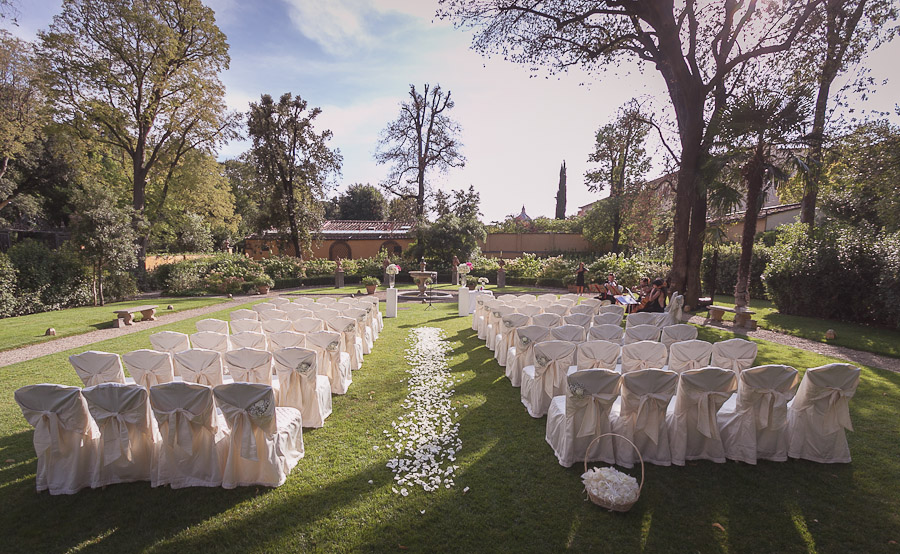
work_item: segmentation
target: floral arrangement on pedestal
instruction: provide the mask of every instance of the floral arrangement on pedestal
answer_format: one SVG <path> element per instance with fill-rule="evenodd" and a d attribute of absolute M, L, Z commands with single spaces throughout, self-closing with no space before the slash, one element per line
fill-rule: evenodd
<path fill-rule="evenodd" d="M 477 288 L 478 291 L 483 291 L 485 287 L 489 282 L 489 279 L 486 277 L 479 277 L 477 280 L 478 285 Z"/>
<path fill-rule="evenodd" d="M 385 267 L 384 272 L 387 277 L 388 284 L 388 288 L 393 288 L 394 286 L 395 276 L 401 271 L 401 267 L 396 264 L 389 264 Z"/>
<path fill-rule="evenodd" d="M 459 276 L 459 286 L 466 286 L 466 276 L 471 272 L 473 265 L 471 262 L 467 262 L 457 265 L 457 272 Z"/>

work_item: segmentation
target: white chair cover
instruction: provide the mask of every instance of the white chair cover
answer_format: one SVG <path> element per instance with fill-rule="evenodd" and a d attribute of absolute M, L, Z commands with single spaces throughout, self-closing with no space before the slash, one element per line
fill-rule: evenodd
<path fill-rule="evenodd" d="M 621 326 L 621 324 L 623 317 L 621 314 L 613 313 L 601 313 L 593 317 L 593 325 L 596 326 L 607 324 L 618 326 Z"/>
<path fill-rule="evenodd" d="M 517 310 L 519 313 L 524 314 L 530 317 L 533 317 L 542 313 L 544 309 L 540 306 L 535 304 L 527 304 Z"/>
<path fill-rule="evenodd" d="M 683 295 L 674 292 L 671 297 L 669 304 L 665 309 L 664 313 L 660 314 L 657 314 L 658 318 L 657 326 L 663 327 L 681 323 L 683 312 L 684 299 Z"/>
<path fill-rule="evenodd" d="M 215 387 L 214 392 L 217 403 L 230 427 L 230 433 L 225 441 L 227 445 L 226 460 L 223 472 L 222 487 L 228 489 L 243 486 L 258 485 L 276 487 L 282 484 L 304 454 L 301 413 L 293 407 L 276 407 L 275 396 L 271 386 L 248 383 L 234 383 Z"/>
<path fill-rule="evenodd" d="M 290 316 L 296 311 L 305 309 L 301 305 L 291 302 L 286 303 L 288 304 L 282 304 L 277 307 L 285 312 Z"/>
<path fill-rule="evenodd" d="M 209 331 L 229 335 L 229 326 L 227 321 L 210 318 L 197 321 L 195 325 L 198 331 Z"/>
<path fill-rule="evenodd" d="M 175 376 L 171 353 L 145 349 L 140 349 L 122 355 L 122 359 L 135 383 L 147 389 L 155 385 L 173 381 Z"/>
<path fill-rule="evenodd" d="M 852 459 L 844 430 L 853 431 L 849 409 L 849 400 L 855 394 L 860 378 L 860 369 L 850 364 L 834 363 L 807 370 L 799 386 L 798 392 L 788 407 L 788 434 L 789 442 L 788 457 L 804 459 L 821 463 L 849 463 Z"/>
<path fill-rule="evenodd" d="M 378 334 L 382 331 L 384 326 L 383 321 L 383 316 L 380 310 L 380 300 L 376 297 L 370 296 L 359 299 L 360 303 L 368 303 L 372 305 L 374 320 L 377 324 L 377 331 L 373 338 L 377 338 Z"/>
<path fill-rule="evenodd" d="M 326 322 L 332 318 L 340 316 L 341 314 L 338 310 L 327 307 L 321 307 L 314 310 L 315 316 L 321 319 Z"/>
<path fill-rule="evenodd" d="M 331 319 L 327 322 L 330 330 L 340 333 L 341 337 L 341 351 L 349 353 L 349 361 L 351 370 L 359 370 L 363 361 L 363 341 L 359 337 L 357 332 L 359 323 L 355 318 L 349 317 L 339 316 Z"/>
<path fill-rule="evenodd" d="M 37 458 L 36 487 L 37 492 L 48 490 L 53 495 L 75 493 L 91 484 L 95 480 L 100 441 L 100 432 L 89 413 L 87 404 L 80 388 L 51 384 L 39 384 L 22 387 L 13 394 L 26 420 L 34 427 L 33 444 Z"/>
<path fill-rule="evenodd" d="M 701 340 L 690 340 L 673 343 L 669 350 L 668 369 L 680 373 L 692 369 L 698 369 L 710 365 L 710 358 L 713 346 L 712 344 Z"/>
<path fill-rule="evenodd" d="M 494 356 L 499 364 L 505 367 L 507 363 L 507 359 L 510 347 L 514 344 L 514 331 L 518 328 L 528 325 L 530 318 L 528 315 L 521 313 L 513 313 L 502 317 L 494 353 Z"/>
<path fill-rule="evenodd" d="M 556 340 L 548 340 L 534 344 L 534 364 L 524 367 L 522 371 L 521 392 L 521 399 L 531 417 L 538 418 L 546 415 L 553 398 L 560 394 L 564 394 L 567 387 L 566 378 L 569 367 L 573 365 L 577 345 L 571 342 Z"/>
<path fill-rule="evenodd" d="M 190 335 L 191 344 L 194 349 L 198 349 L 213 350 L 222 353 L 226 352 L 231 349 L 229 335 L 225 334 L 208 331 L 200 331 Z"/>
<path fill-rule="evenodd" d="M 550 313 L 558 315 L 562 317 L 569 313 L 569 307 L 567 304 L 557 301 L 557 303 L 552 304 L 544 308 L 544 313 Z"/>
<path fill-rule="evenodd" d="M 612 437 L 605 437 L 596 442 L 588 453 L 588 447 L 597 436 L 611 432 L 610 414 L 613 404 L 619 395 L 621 374 L 607 369 L 589 369 L 575 372 L 567 376 L 567 389 L 565 394 L 554 397 L 548 410 L 545 438 L 552 448 L 560 464 L 565 467 L 586 461 L 601 461 L 612 464 L 616 461 Z"/>
<path fill-rule="evenodd" d="M 576 358 L 577 366 L 578 370 L 595 369 L 601 368 L 615 370 L 616 368 L 618 359 L 621 353 L 621 346 L 617 343 L 600 340 L 591 340 L 578 344 Z"/>
<path fill-rule="evenodd" d="M 98 351 L 87 351 L 80 354 L 69 356 L 69 361 L 86 387 L 108 382 L 125 383 L 125 378 L 122 363 L 118 354 Z"/>
<path fill-rule="evenodd" d="M 345 299 L 341 299 L 335 303 L 330 307 L 337 310 L 342 313 L 345 310 L 351 308 L 351 304 Z"/>
<path fill-rule="evenodd" d="M 687 324 L 676 324 L 663 327 L 660 341 L 668 347 L 676 342 L 693 340 L 697 339 L 698 333 L 697 327 Z M 713 362 L 713 365 L 717 367 L 729 367 L 724 365 L 720 365 Z"/>
<path fill-rule="evenodd" d="M 234 382 L 242 382 L 272 385 L 273 362 L 272 353 L 265 350 L 250 348 L 241 348 L 227 352 L 224 356 L 224 363 Z"/>
<path fill-rule="evenodd" d="M 233 334 L 232 337 L 236 334 L 246 332 L 264 333 L 264 331 L 260 321 L 253 319 L 239 319 L 231 321 L 231 330 Z"/>
<path fill-rule="evenodd" d="M 583 303 L 572 307 L 569 311 L 570 315 L 577 314 L 584 314 L 590 316 L 588 322 L 595 312 L 594 306 L 590 304 Z"/>
<path fill-rule="evenodd" d="M 639 324 L 625 327 L 624 342 L 625 345 L 640 341 L 646 341 L 659 342 L 661 330 L 660 328 L 653 325 L 649 325 Z"/>
<path fill-rule="evenodd" d="M 550 293 L 543 293 L 545 294 L 538 295 L 537 300 L 540 301 L 546 301 L 555 302 L 558 300 L 558 296 L 554 294 Z"/>
<path fill-rule="evenodd" d="M 570 308 L 575 306 L 577 302 L 577 295 L 562 295 L 556 302 L 556 304 L 564 305 Z"/>
<path fill-rule="evenodd" d="M 304 427 L 318 428 L 324 426 L 324 421 L 332 412 L 331 386 L 328 377 L 317 373 L 317 353 L 313 350 L 305 348 L 287 348 L 274 352 L 274 362 L 280 385 L 278 393 L 278 405 L 290 407 L 300 410 Z"/>
<path fill-rule="evenodd" d="M 151 416 L 148 390 L 138 385 L 127 385 L 116 383 L 106 383 L 86 388 L 82 392 L 92 416 L 100 432 L 97 469 L 92 487 L 96 488 L 118 483 L 141 481 L 150 481 L 153 465 L 158 457 L 158 448 L 161 440 L 155 420 Z"/>
<path fill-rule="evenodd" d="M 617 304 L 611 304 L 613 305 L 601 306 L 599 312 L 600 315 L 605 314 L 616 314 L 624 318 L 625 310 L 625 306 Z"/>
<path fill-rule="evenodd" d="M 711 365 L 724 368 L 730 369 L 738 373 L 753 366 L 756 358 L 758 349 L 757 344 L 751 341 L 738 338 L 735 338 L 717 342 L 712 345 Z"/>
<path fill-rule="evenodd" d="M 571 313 L 563 318 L 565 324 L 582 326 L 586 334 L 591 326 L 592 320 L 592 315 L 581 313 Z"/>
<path fill-rule="evenodd" d="M 537 343 L 549 339 L 550 335 L 550 328 L 534 325 L 517 328 L 514 337 L 514 344 L 515 352 L 509 351 L 507 359 L 507 364 L 505 372 L 506 376 L 510 379 L 512 386 L 517 387 L 521 386 L 522 372 L 523 368 L 534 363 L 533 346 Z"/>
<path fill-rule="evenodd" d="M 655 313 L 639 312 L 627 314 L 626 321 L 626 329 L 636 325 L 652 325 L 656 326 L 658 322 L 658 314 Z"/>
<path fill-rule="evenodd" d="M 361 349 L 359 356 L 359 365 L 362 365 L 363 355 L 371 353 L 374 343 L 374 333 L 369 321 L 369 317 L 367 313 L 364 309 L 354 308 L 349 308 L 343 311 L 343 317 L 352 318 L 356 320 L 355 332 Z"/>
<path fill-rule="evenodd" d="M 223 383 L 224 373 L 224 368 L 222 360 L 222 353 L 213 350 L 197 349 L 191 349 L 174 354 L 174 366 L 177 374 L 181 376 L 183 381 L 201 384 L 213 387 Z"/>
<path fill-rule="evenodd" d="M 305 347 L 305 335 L 291 330 L 286 330 L 267 334 L 269 346 L 268 350 L 273 351 L 283 348 L 292 347 Z"/>
<path fill-rule="evenodd" d="M 319 304 L 328 305 L 333 304 L 337 302 L 337 299 L 333 297 L 320 297 L 315 300 Z"/>
<path fill-rule="evenodd" d="M 562 324 L 562 318 L 559 314 L 546 313 L 542 313 L 532 317 L 532 324 L 535 325 L 549 328 L 558 326 Z"/>
<path fill-rule="evenodd" d="M 556 299 L 555 296 L 553 300 L 547 299 L 538 298 L 538 299 L 529 303 L 538 306 L 543 310 L 548 306 L 555 303 Z"/>
<path fill-rule="evenodd" d="M 755 465 L 758 459 L 774 461 L 786 461 L 788 456 L 787 415 L 787 405 L 796 393 L 799 382 L 799 375 L 796 369 L 783 365 L 764 365 L 743 370 L 738 376 L 739 385 L 735 403 L 727 402 L 717 416 L 726 458 Z"/>
<path fill-rule="evenodd" d="M 621 403 L 618 413 L 614 409 L 611 415 L 613 431 L 624 436 L 633 442 L 640 452 L 645 462 L 660 465 L 671 465 L 671 455 L 666 422 L 666 413 L 669 402 L 675 393 L 679 375 L 671 371 L 659 369 L 643 369 L 624 374 L 622 378 Z M 631 468 L 638 459 L 633 449 L 626 443 L 620 442 L 616 450 L 616 464 Z"/>
<path fill-rule="evenodd" d="M 515 300 L 519 297 L 518 296 L 514 294 L 505 294 L 498 296 L 497 299 L 503 302 L 512 301 L 510 300 Z"/>
<path fill-rule="evenodd" d="M 272 298 L 269 302 L 279 307 L 280 308 L 284 306 L 285 305 L 291 304 L 291 300 L 289 298 L 281 297 Z"/>
<path fill-rule="evenodd" d="M 295 321 L 301 318 L 312 318 L 316 315 L 312 311 L 295 304 L 290 305 L 295 307 L 291 309 L 285 309 L 288 315 L 288 319 Z"/>
<path fill-rule="evenodd" d="M 317 351 L 317 371 L 321 374 L 326 375 L 330 381 L 332 394 L 345 394 L 352 382 L 349 353 L 340 351 L 341 334 L 333 331 L 318 331 L 307 335 L 307 348 Z"/>
<path fill-rule="evenodd" d="M 299 318 L 293 321 L 293 329 L 297 332 L 306 334 L 318 331 L 325 330 L 325 322 L 321 319 L 313 317 L 309 318 L 303 317 L 305 318 Z"/>
<path fill-rule="evenodd" d="M 308 306 L 316 301 L 314 299 L 308 296 L 299 296 L 294 298 L 292 302 L 299 305 L 304 306 Z"/>
<path fill-rule="evenodd" d="M 259 318 L 258 314 L 255 310 L 245 309 L 238 309 L 230 312 L 229 316 L 232 322 L 236 320 L 245 319 L 249 319 L 258 320 Z"/>
<path fill-rule="evenodd" d="M 487 330 L 486 345 L 489 350 L 494 351 L 496 347 L 496 340 L 497 336 L 500 332 L 502 316 L 503 317 L 515 312 L 515 308 L 508 305 L 499 305 L 492 308 L 488 321 Z"/>
<path fill-rule="evenodd" d="M 649 341 L 640 341 L 623 346 L 621 356 L 622 362 L 621 371 L 623 374 L 633 371 L 653 368 L 660 369 L 665 367 L 667 359 L 667 349 L 662 343 Z"/>
<path fill-rule="evenodd" d="M 278 309 L 277 305 L 270 302 L 263 302 L 258 304 L 253 305 L 251 308 L 258 313 L 269 310 L 273 310 Z"/>
<path fill-rule="evenodd" d="M 589 340 L 603 340 L 611 342 L 615 342 L 621 344 L 624 334 L 624 330 L 617 324 L 602 324 L 592 326 L 589 331 Z"/>
<path fill-rule="evenodd" d="M 486 334 L 488 321 L 492 306 L 502 304 L 498 299 L 489 297 L 485 295 L 476 295 L 476 309 L 473 315 L 473 323 L 478 334 L 479 340 L 486 340 L 487 336 Z"/>
<path fill-rule="evenodd" d="M 583 326 L 575 324 L 565 324 L 552 328 L 551 329 L 551 335 L 553 339 L 578 343 L 585 341 L 585 330 Z"/>
<path fill-rule="evenodd" d="M 686 460 L 704 459 L 719 463 L 725 463 L 725 451 L 719 431 L 717 416 L 720 408 L 734 393 L 737 388 L 737 382 L 733 371 L 714 367 L 706 367 L 698 369 L 690 369 L 683 372 L 680 376 L 674 408 L 674 413 L 669 416 L 669 427 L 672 464 L 683 465 Z"/>
<path fill-rule="evenodd" d="M 537 297 L 533 294 L 529 294 L 527 293 L 525 294 L 521 294 L 517 296 L 517 299 L 522 301 L 525 302 L 530 302 L 535 301 Z"/>
<path fill-rule="evenodd" d="M 377 340 L 380 334 L 380 330 L 377 319 L 378 310 L 376 305 L 366 302 L 356 301 L 354 304 L 354 309 L 363 310 L 365 311 L 366 328 L 362 330 L 364 334 L 366 334 L 365 340 L 370 343 L 370 350 L 374 345 L 374 341 Z"/>
<path fill-rule="evenodd" d="M 580 305 L 588 306 L 592 306 L 592 315 L 595 315 L 599 313 L 599 309 L 601 305 L 601 301 L 595 298 L 584 298 Z"/>
<path fill-rule="evenodd" d="M 259 312 L 260 318 L 264 325 L 267 320 L 285 320 L 289 319 L 288 313 L 283 310 L 277 309 L 267 309 Z"/>
<path fill-rule="evenodd" d="M 150 391 L 151 408 L 157 421 L 161 438 L 157 463 L 151 474 L 151 487 L 169 485 L 173 488 L 196 486 L 221 487 L 224 464 L 226 460 L 228 443 L 226 439 L 227 424 L 223 417 L 217 414 L 212 388 L 200 384 L 184 382 L 172 382 L 153 387 Z"/>
<path fill-rule="evenodd" d="M 236 349 L 243 348 L 252 348 L 262 350 L 268 349 L 268 340 L 266 334 L 260 330 L 259 332 L 249 331 L 238 332 L 230 337 L 232 348 Z"/>
<path fill-rule="evenodd" d="M 170 331 L 164 331 L 152 334 L 148 337 L 154 350 L 168 352 L 174 354 L 181 351 L 190 349 L 191 347 L 188 335 L 187 334 Z M 176 376 L 178 374 L 176 368 Z"/>
<path fill-rule="evenodd" d="M 293 322 L 289 319 L 263 319 L 262 324 L 264 332 L 268 335 L 274 333 L 286 331 L 294 331 Z"/>

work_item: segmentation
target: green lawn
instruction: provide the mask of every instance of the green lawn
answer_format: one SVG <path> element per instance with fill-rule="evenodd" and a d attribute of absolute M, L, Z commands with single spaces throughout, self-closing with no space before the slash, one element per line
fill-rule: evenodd
<path fill-rule="evenodd" d="M 900 541 L 900 374 L 864 368 L 860 388 L 850 404 L 855 432 L 849 434 L 853 464 L 827 465 L 797 461 L 758 464 L 695 462 L 683 467 L 649 466 L 641 499 L 628 514 L 610 513 L 586 501 L 579 478 L 583 467 L 561 468 L 544 439 L 545 419 L 531 419 L 500 368 L 470 328 L 470 318 L 457 318 L 455 304 L 439 304 L 427 310 L 421 305 L 402 305 L 397 319 L 389 319 L 374 352 L 367 356 L 347 395 L 334 397 L 334 412 L 322 429 L 305 432 L 306 455 L 281 488 L 246 487 L 230 491 L 219 489 L 153 489 L 146 483 L 116 485 L 63 498 L 34 493 L 35 462 L 31 430 L 11 398 L 16 387 L 39 382 L 80 383 L 66 360 L 67 352 L 3 368 L 0 390 L 0 460 L 15 460 L 0 466 L 0 535 L 3 552 L 341 552 L 560 552 L 898 552 L 892 541 Z M 461 442 L 455 488 L 430 494 L 415 488 L 407 498 L 391 493 L 393 474 L 384 466 L 390 457 L 382 432 L 400 415 L 408 377 L 402 355 L 409 329 L 423 324 L 445 328 L 453 349 L 449 362 L 458 382 L 454 392 Z M 827 363 L 829 358 L 759 340 L 759 362 L 789 363 L 800 369 Z M 90 346 L 117 352 L 148 346 L 149 330 Z M 732 336 L 719 329 L 700 329 L 700 338 L 714 340 Z M 172 330 L 192 331 L 194 319 L 167 325 Z"/>
<path fill-rule="evenodd" d="M 304 288 L 284 294 L 288 296 L 299 294 L 304 295 L 331 294 L 343 294 L 347 295 L 359 292 L 365 293 L 365 287 L 360 284 L 337 288 L 330 286 Z M 552 293 L 561 294 L 560 289 L 546 289 L 534 287 L 520 286 L 509 286 L 502 288 L 498 288 L 494 285 L 487 285 L 485 288 L 492 291 L 496 294 L 519 293 L 525 293 L 540 294 L 549 292 Z M 458 290 L 458 287 L 450 284 L 436 284 L 433 289 L 444 291 Z M 409 283 L 397 283 L 394 287 L 402 291 L 417 289 L 416 285 Z M 378 287 L 378 291 L 383 291 L 387 288 L 383 285 Z M 272 291 L 276 294 L 280 291 Z"/>
<path fill-rule="evenodd" d="M 750 307 L 758 313 L 752 317 L 757 320 L 759 327 L 819 342 L 856 349 L 893 357 L 900 357 L 900 331 L 887 328 L 842 321 L 781 314 L 771 301 L 753 299 Z M 733 296 L 717 295 L 714 304 L 734 307 Z M 834 329 L 836 338 L 831 340 L 825 339 L 825 334 L 828 329 Z M 733 320 L 734 315 L 726 312 L 724 316 L 724 320 Z"/>
<path fill-rule="evenodd" d="M 91 331 L 112 327 L 115 317 L 113 310 L 143 305 L 157 305 L 157 318 L 163 318 L 168 314 L 224 302 L 225 298 L 155 298 L 150 299 L 111 303 L 101 307 L 81 307 L 9 318 L 0 319 L 0 351 L 42 342 L 58 338 L 86 333 Z M 45 331 L 52 326 L 58 334 L 54 337 L 44 336 Z M 170 304 L 175 308 L 171 310 L 164 309 Z"/>

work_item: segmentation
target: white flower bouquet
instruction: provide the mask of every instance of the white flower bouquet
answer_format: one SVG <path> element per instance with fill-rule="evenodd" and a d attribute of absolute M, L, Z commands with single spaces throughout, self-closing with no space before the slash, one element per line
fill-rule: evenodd
<path fill-rule="evenodd" d="M 626 441 L 637 451 L 641 464 L 641 479 L 640 483 L 633 477 L 619 471 L 612 467 L 592 468 L 588 470 L 586 457 L 585 461 L 585 471 L 582 475 L 582 481 L 589 498 L 594 503 L 612 511 L 627 512 L 638 500 L 643 486 L 644 476 L 644 464 L 638 448 L 626 437 L 613 433 L 604 433 L 594 438 L 585 452 L 590 452 L 596 442 L 604 437 L 610 436 L 620 438 Z"/>
<path fill-rule="evenodd" d="M 388 264 L 385 269 L 385 273 L 388 275 L 397 275 L 401 270 L 400 266 L 396 264 Z"/>
<path fill-rule="evenodd" d="M 458 274 L 462 275 L 466 275 L 470 273 L 472 269 L 473 265 L 471 262 L 466 262 L 458 265 L 457 270 Z"/>
<path fill-rule="evenodd" d="M 486 277 L 479 277 L 477 280 L 478 285 L 477 290 L 482 291 L 480 290 L 484 290 L 484 287 L 489 283 L 489 279 Z"/>

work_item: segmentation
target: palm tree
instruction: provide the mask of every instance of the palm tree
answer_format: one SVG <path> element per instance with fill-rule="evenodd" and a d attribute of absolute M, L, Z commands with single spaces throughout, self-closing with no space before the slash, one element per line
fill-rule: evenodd
<path fill-rule="evenodd" d="M 792 160 L 800 161 L 790 147 L 801 143 L 803 127 L 810 109 L 810 96 L 806 90 L 799 90 L 791 94 L 765 89 L 751 89 L 733 101 L 723 115 L 719 136 L 725 146 L 724 160 L 733 180 L 740 182 L 745 191 L 745 210 L 739 263 L 735 291 L 735 306 L 746 308 L 749 304 L 750 267 L 757 220 L 764 194 L 768 187 L 787 178 L 786 165 Z"/>

